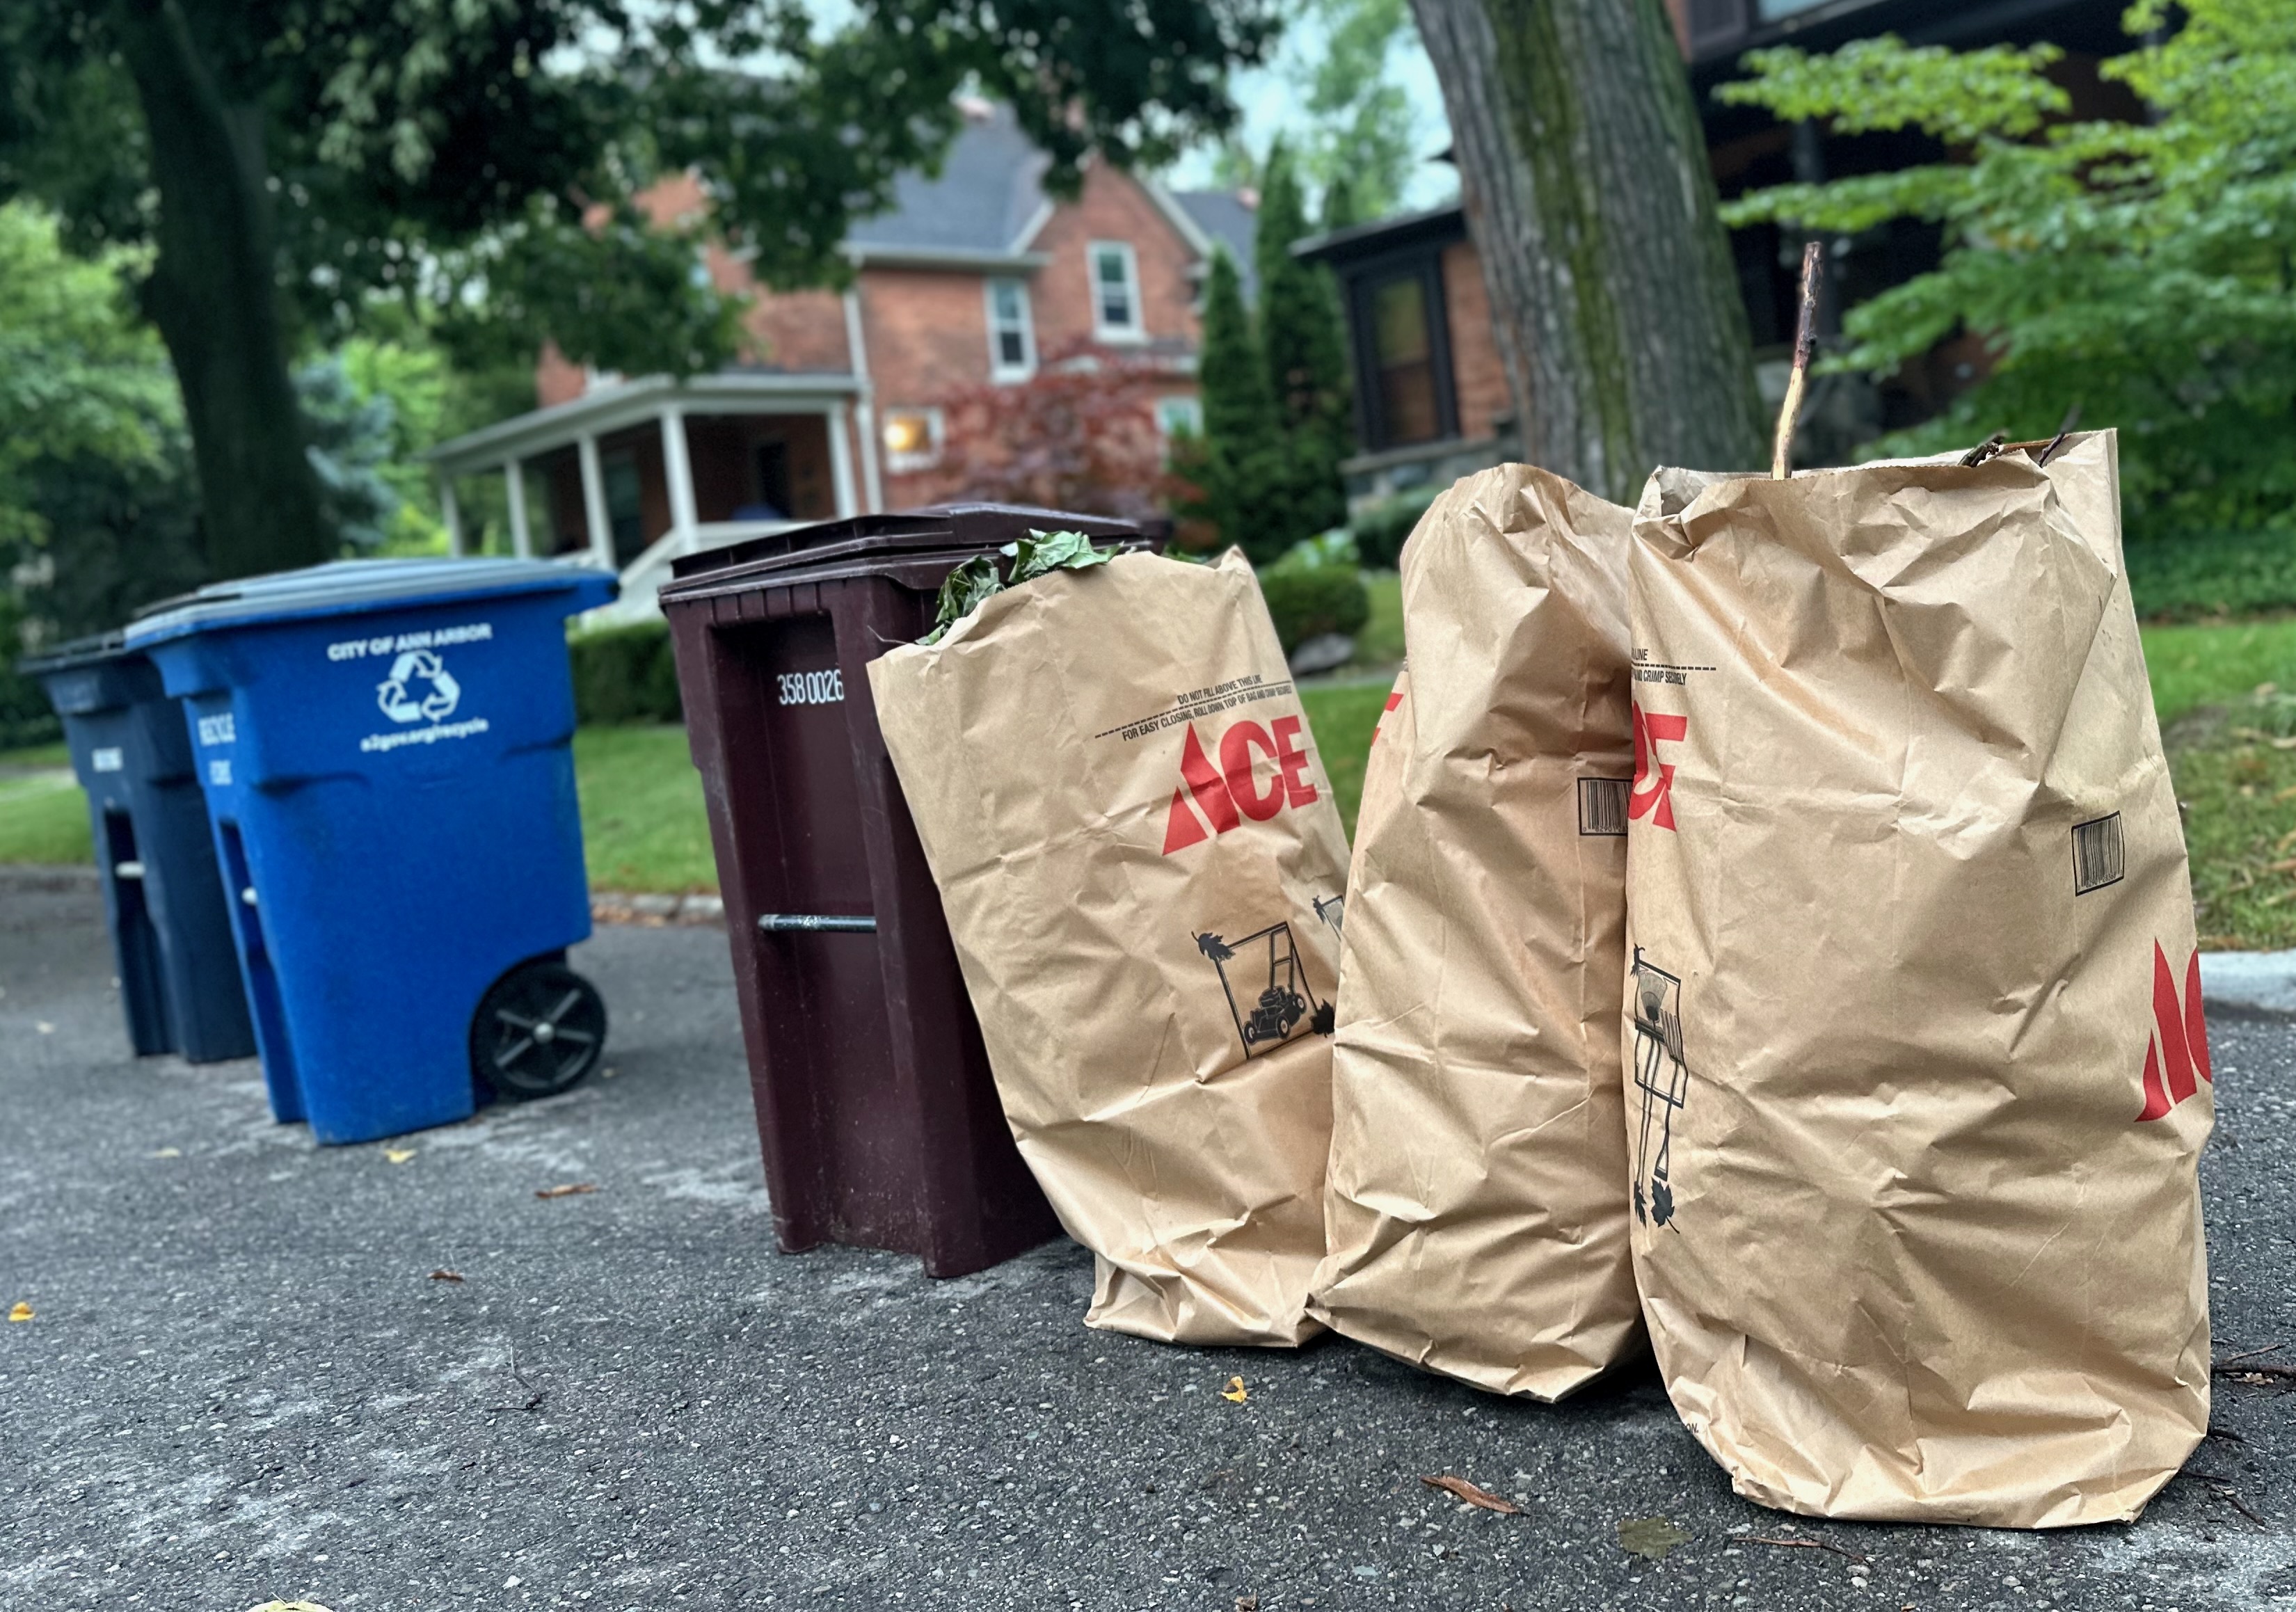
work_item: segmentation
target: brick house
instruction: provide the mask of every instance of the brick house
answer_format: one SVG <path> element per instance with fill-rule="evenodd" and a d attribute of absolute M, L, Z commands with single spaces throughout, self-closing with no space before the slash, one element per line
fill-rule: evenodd
<path fill-rule="evenodd" d="M 1218 243 L 1250 272 L 1252 213 L 1243 200 L 1226 192 L 1175 192 L 1145 177 L 1092 164 L 1073 200 L 1052 197 L 1042 185 L 1048 160 L 1028 143 L 1008 110 L 973 102 L 939 175 L 902 175 L 890 209 L 854 225 L 843 248 L 854 274 L 847 290 L 763 291 L 740 255 L 709 244 L 702 266 L 719 289 L 750 294 L 749 349 L 734 366 L 688 380 L 593 374 L 547 350 L 537 372 L 537 408 L 442 445 L 430 452 L 455 552 L 468 543 L 455 489 L 466 477 L 503 477 L 511 552 L 588 557 L 624 576 L 624 614 L 651 610 L 652 593 L 679 555 L 763 534 L 781 525 L 931 503 L 966 491 L 951 480 L 948 400 L 972 389 L 1027 381 L 1046 355 L 1121 357 L 1147 376 L 1159 431 L 1195 423 L 1200 290 Z M 699 183 L 685 178 L 660 185 L 641 200 L 658 221 L 692 223 L 708 204 Z"/>
<path fill-rule="evenodd" d="M 1493 342 L 1480 263 L 1459 203 L 1310 237 L 1292 248 L 1299 256 L 1330 266 L 1340 282 L 1352 351 L 1358 453 L 1342 466 L 1352 503 L 1369 503 L 1519 456 L 1512 397 Z M 1774 184 L 1879 171 L 1935 158 L 1935 149 L 1916 134 L 1832 135 L 1813 125 L 1783 126 L 1759 109 L 1721 106 L 1711 95 L 1746 50 L 1789 43 L 1818 52 L 1882 33 L 1959 48 L 2049 40 L 2067 52 L 2058 71 L 2081 117 L 2136 114 L 2126 91 L 2098 79 L 2096 61 L 2129 46 L 2118 27 L 2120 0 L 1668 0 L 1704 123 L 1710 163 L 1725 199 Z M 1987 359 L 1980 341 L 1964 335 L 1880 389 L 1844 376 L 1815 393 L 1804 416 L 1802 441 L 1824 454 L 1929 415 L 1980 372 Z M 1782 397 L 1797 293 L 1799 246 L 1766 224 L 1733 233 L 1731 240 L 1760 372 L 1773 405 Z M 1838 323 L 1838 310 L 1933 266 L 1939 250 L 1935 228 L 1901 220 L 1831 246 L 1828 314 Z"/>

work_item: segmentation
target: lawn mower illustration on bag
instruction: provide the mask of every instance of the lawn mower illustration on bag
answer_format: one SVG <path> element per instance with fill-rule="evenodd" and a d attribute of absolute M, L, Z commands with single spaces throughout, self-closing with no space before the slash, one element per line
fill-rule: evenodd
<path fill-rule="evenodd" d="M 1333 1027 L 1333 1007 L 1317 999 L 1309 985 L 1289 922 L 1280 922 L 1230 943 L 1214 932 L 1194 935 L 1198 949 L 1215 966 L 1247 1058 L 1257 1056 L 1289 1040 L 1304 1022 L 1311 1032 L 1329 1035 Z M 1247 1007 L 1237 999 L 1240 983 L 1248 998 L 1260 980 L 1259 965 L 1263 955 L 1266 961 L 1265 984 Z"/>
<path fill-rule="evenodd" d="M 1631 980 L 1635 1055 L 1634 1083 L 1641 1096 L 1633 1199 L 1636 1220 L 1663 1227 L 1672 1223 L 1675 1207 L 1670 1173 L 1671 1121 L 1687 1101 L 1689 1078 L 1685 1059 L 1681 1018 L 1681 983 L 1679 978 L 1644 961 L 1638 946 L 1634 954 Z"/>

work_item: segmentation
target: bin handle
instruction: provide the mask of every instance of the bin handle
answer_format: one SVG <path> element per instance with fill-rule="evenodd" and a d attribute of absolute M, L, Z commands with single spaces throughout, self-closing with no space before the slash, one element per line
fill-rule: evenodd
<path fill-rule="evenodd" d="M 847 915 L 798 913 L 763 913 L 757 918 L 757 928 L 767 933 L 824 931 L 847 933 L 875 933 L 878 927 L 874 915 Z"/>

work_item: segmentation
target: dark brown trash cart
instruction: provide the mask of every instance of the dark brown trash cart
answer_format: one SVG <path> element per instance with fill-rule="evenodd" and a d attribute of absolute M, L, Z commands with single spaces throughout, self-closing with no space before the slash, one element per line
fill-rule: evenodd
<path fill-rule="evenodd" d="M 1012 1142 L 931 873 L 880 733 L 865 665 L 931 629 L 939 585 L 956 564 L 1037 530 L 1076 529 L 1116 544 L 1144 541 L 1138 528 L 1122 521 L 1021 507 L 974 503 L 866 516 L 793 530 L 681 560 L 660 599 L 671 629 L 693 757 L 703 778 L 778 1241 L 789 1252 L 831 1242 L 916 1253 L 936 1278 L 985 1269 L 1058 1233 L 1058 1223 Z"/>

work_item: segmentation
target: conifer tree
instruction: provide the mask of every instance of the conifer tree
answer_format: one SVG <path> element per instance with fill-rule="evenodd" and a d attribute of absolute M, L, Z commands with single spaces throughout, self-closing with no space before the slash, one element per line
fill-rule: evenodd
<path fill-rule="evenodd" d="M 1255 228 L 1255 252 L 1259 285 L 1259 331 L 1285 461 L 1285 479 L 1292 502 L 1286 525 L 1294 541 L 1345 523 L 1347 511 L 1339 466 L 1349 452 L 1350 402 L 1347 360 L 1337 292 L 1328 269 L 1294 258 L 1290 247 L 1309 233 L 1305 203 L 1292 155 L 1278 139 L 1267 161 Z"/>
<path fill-rule="evenodd" d="M 1292 511 L 1289 468 L 1265 358 L 1245 310 L 1238 270 L 1224 250 L 1215 250 L 1206 290 L 1199 380 L 1206 437 L 1188 470 L 1204 490 L 1202 511 L 1218 528 L 1223 541 L 1241 545 L 1256 564 L 1279 559 L 1300 534 Z"/>

